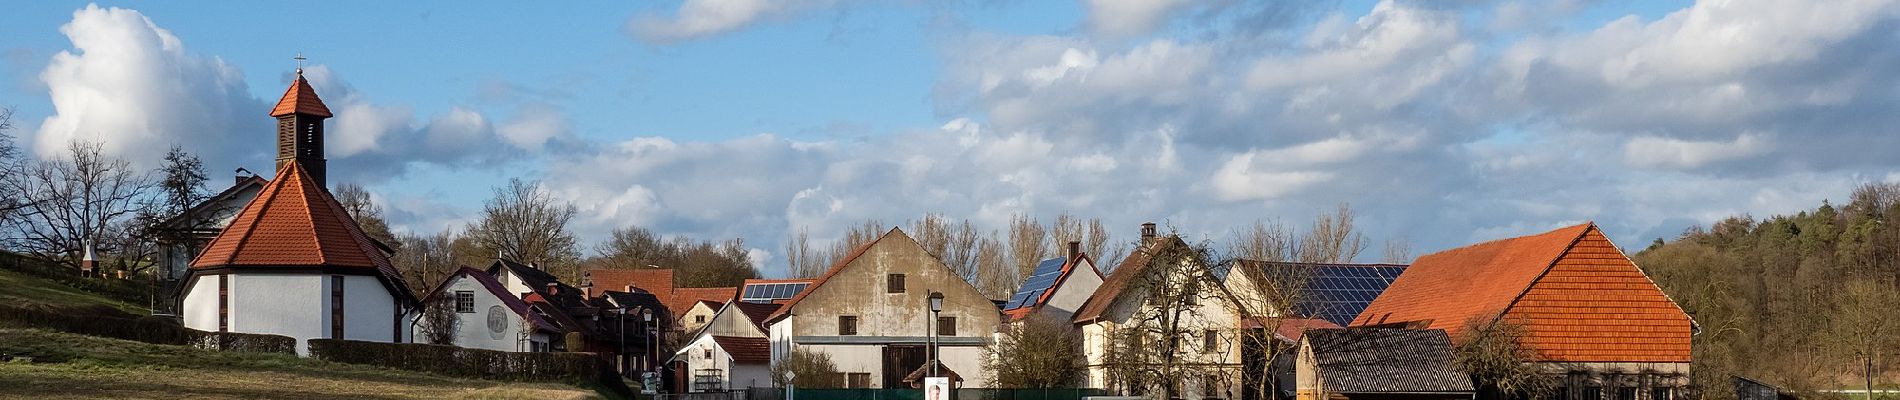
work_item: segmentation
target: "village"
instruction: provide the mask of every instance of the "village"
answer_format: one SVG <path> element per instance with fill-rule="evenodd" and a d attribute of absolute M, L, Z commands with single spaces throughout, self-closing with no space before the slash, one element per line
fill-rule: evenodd
<path fill-rule="evenodd" d="M 1900 67 L 1900 0 L 1813 2 L 1776 0 L 1655 2 L 1382 0 L 1331 2 L 1130 0 L 923 2 L 695 0 L 575 5 L 348 2 L 326 4 L 21 3 L 0 16 L 0 248 L 0 399 L 1259 400 L 1900 400 L 1900 223 L 1900 134 Z"/>

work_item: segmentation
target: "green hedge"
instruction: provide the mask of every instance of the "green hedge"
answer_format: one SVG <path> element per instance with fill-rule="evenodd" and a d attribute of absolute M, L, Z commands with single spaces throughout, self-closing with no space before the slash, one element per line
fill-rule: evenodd
<path fill-rule="evenodd" d="M 320 360 L 347 363 L 373 365 L 397 369 L 471 378 L 524 381 L 556 381 L 596 387 L 614 394 L 630 396 L 631 392 L 604 358 L 592 353 L 553 353 L 509 352 L 420 343 L 392 343 L 330 339 L 309 339 L 309 355 Z"/>
<path fill-rule="evenodd" d="M 0 306 L 0 321 L 27 327 L 38 327 L 73 333 L 129 340 L 155 344 L 188 345 L 205 349 L 254 352 L 295 353 L 296 339 L 287 336 L 225 332 L 207 332 L 183 327 L 166 320 L 155 318 L 138 318 L 109 307 L 58 308 L 41 306 Z"/>

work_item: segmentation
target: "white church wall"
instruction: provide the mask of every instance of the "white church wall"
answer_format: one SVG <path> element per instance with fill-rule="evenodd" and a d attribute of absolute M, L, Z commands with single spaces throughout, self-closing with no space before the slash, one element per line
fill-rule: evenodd
<path fill-rule="evenodd" d="M 375 276 L 344 276 L 345 314 L 344 339 L 355 340 L 390 342 L 395 340 L 395 323 L 396 303 L 389 291 Z M 329 295 L 325 292 L 326 300 Z"/>
<path fill-rule="evenodd" d="M 205 331 L 218 331 L 218 286 L 219 280 L 217 276 L 206 275 L 194 278 L 187 289 L 183 299 L 181 320 L 185 327 Z"/>
<path fill-rule="evenodd" d="M 327 337 L 329 324 L 328 295 L 324 281 L 327 275 L 293 274 L 267 274 L 238 272 L 230 274 L 229 330 L 235 332 L 285 335 L 298 340 L 296 349 L 300 355 L 308 355 L 306 339 Z"/>

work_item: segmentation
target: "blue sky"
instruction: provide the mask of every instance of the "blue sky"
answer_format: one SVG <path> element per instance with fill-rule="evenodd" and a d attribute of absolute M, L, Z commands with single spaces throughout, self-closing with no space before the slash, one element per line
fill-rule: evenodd
<path fill-rule="evenodd" d="M 268 108 L 289 81 L 296 52 L 311 58 L 310 78 L 338 116 L 331 126 L 332 178 L 368 184 L 399 229 L 420 232 L 456 229 L 473 217 L 491 187 L 511 177 L 542 179 L 550 191 L 582 208 L 575 229 L 590 244 L 620 225 L 704 238 L 745 237 L 774 276 L 784 235 L 805 228 L 824 241 L 852 222 L 874 217 L 891 225 L 931 211 L 999 229 L 1012 213 L 1092 215 L 1128 232 L 1152 219 L 1214 241 L 1254 219 L 1301 223 L 1340 202 L 1352 202 L 1374 242 L 1402 239 L 1423 252 L 1594 219 L 1627 247 L 1736 213 L 1771 215 L 1843 198 L 1857 182 L 1899 179 L 1900 160 L 1866 149 L 1898 144 L 1887 132 L 1900 91 L 1893 1 L 1818 6 L 1799 1 L 1665 2 L 1563 0 L 1439 2 L 1057 1 L 688 0 L 681 2 L 451 5 L 399 2 L 193 4 L 33 2 L 14 6 L 0 22 L 0 106 L 14 107 L 22 144 L 43 157 L 71 138 L 105 141 L 116 153 L 149 165 L 152 148 L 177 143 L 203 156 L 215 175 L 236 167 L 268 170 Z"/>

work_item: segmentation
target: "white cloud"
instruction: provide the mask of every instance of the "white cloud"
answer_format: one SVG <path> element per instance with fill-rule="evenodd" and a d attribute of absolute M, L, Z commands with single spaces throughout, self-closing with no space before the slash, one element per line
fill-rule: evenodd
<path fill-rule="evenodd" d="M 1772 142 L 1758 134 L 1743 134 L 1730 141 L 1695 141 L 1647 136 L 1632 138 L 1624 145 L 1624 159 L 1633 165 L 1641 167 L 1685 168 L 1697 168 L 1713 163 L 1734 160 L 1762 154 L 1770 151 L 1773 146 Z"/>
<path fill-rule="evenodd" d="M 626 30 L 636 38 L 647 43 L 666 43 L 701 38 L 736 31 L 762 20 L 787 15 L 800 10 L 828 5 L 833 0 L 685 0 L 671 17 L 650 13 L 638 15 L 627 23 Z"/>
<path fill-rule="evenodd" d="M 31 149 L 41 157 L 59 157 L 73 140 L 101 142 L 107 154 L 127 158 L 139 167 L 156 167 L 166 148 L 175 144 L 206 158 L 207 164 L 218 167 L 248 161 L 255 165 L 269 153 L 268 135 L 251 135 L 246 132 L 268 132 L 267 105 L 250 96 L 240 71 L 216 57 L 189 53 L 180 39 L 136 10 L 91 6 L 75 11 L 70 22 L 60 27 L 75 49 L 56 53 L 39 77 L 46 85 L 55 114 L 46 118 L 31 140 Z"/>

